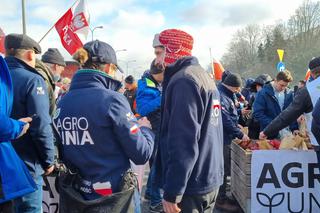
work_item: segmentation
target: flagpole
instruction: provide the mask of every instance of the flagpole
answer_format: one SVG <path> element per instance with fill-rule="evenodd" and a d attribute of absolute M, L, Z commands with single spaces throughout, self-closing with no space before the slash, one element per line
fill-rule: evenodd
<path fill-rule="evenodd" d="M 44 35 L 39 41 L 38 43 L 40 44 L 42 40 L 46 37 L 55 26 L 56 22 Z M 72 5 L 70 8 L 71 8 L 80 0 L 76 0 Z"/>

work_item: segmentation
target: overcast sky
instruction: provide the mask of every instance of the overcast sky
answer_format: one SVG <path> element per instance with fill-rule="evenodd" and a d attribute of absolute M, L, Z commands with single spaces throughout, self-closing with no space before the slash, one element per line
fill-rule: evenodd
<path fill-rule="evenodd" d="M 103 25 L 103 29 L 95 29 L 94 38 L 102 40 L 113 46 L 115 50 L 127 49 L 127 52 L 118 52 L 119 64 L 127 68 L 124 61 L 137 60 L 129 64 L 129 72 L 134 71 L 143 72 L 149 65 L 154 56 L 152 46 L 153 35 L 167 28 L 176 28 L 184 30 L 194 36 L 194 48 L 193 55 L 197 56 L 204 67 L 210 62 L 209 48 L 211 48 L 213 57 L 220 59 L 225 51 L 233 33 L 238 29 L 248 24 L 272 24 L 279 20 L 286 20 L 293 14 L 295 10 L 303 1 L 299 0 L 188 0 L 181 1 L 175 0 L 87 0 L 87 4 L 91 18 L 91 27 Z M 27 34 L 38 41 L 46 32 L 67 10 L 73 4 L 74 0 L 26 0 L 27 28 Z M 0 11 L 0 26 L 6 34 L 11 33 L 22 33 L 21 10 L 21 0 L 0 0 L 1 4 Z M 57 47 L 67 59 L 71 58 L 61 45 L 58 35 L 54 29 L 40 44 L 45 51 L 49 47 Z M 87 40 L 91 40 L 90 33 Z"/>

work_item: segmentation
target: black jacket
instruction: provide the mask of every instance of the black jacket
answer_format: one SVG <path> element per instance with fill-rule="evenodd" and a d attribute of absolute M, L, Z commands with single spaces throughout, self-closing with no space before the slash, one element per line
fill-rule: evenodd
<path fill-rule="evenodd" d="M 124 95 L 127 99 L 129 103 L 131 109 L 134 114 L 136 114 L 136 94 L 137 88 L 132 89 L 134 90 L 126 90 L 124 93 Z"/>
<path fill-rule="evenodd" d="M 156 167 L 161 174 L 164 192 L 163 198 L 170 202 L 180 203 L 183 195 L 200 195 L 208 193 L 218 188 L 223 182 L 223 137 L 222 122 L 218 91 L 213 80 L 201 67 L 195 57 L 185 57 L 166 67 L 165 73 L 161 107 L 161 124 L 159 148 Z"/>
<path fill-rule="evenodd" d="M 291 104 L 276 117 L 267 127 L 263 130 L 265 135 L 269 137 L 275 134 L 282 129 L 294 122 L 304 113 L 308 113 L 312 111 L 313 109 L 312 101 L 311 100 L 310 95 L 306 87 L 299 89 Z"/>

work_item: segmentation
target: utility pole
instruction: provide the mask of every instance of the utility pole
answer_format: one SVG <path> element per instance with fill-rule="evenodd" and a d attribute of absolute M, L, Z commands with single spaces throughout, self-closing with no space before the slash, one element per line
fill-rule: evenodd
<path fill-rule="evenodd" d="M 23 32 L 24 36 L 26 33 L 26 25 L 25 10 L 25 0 L 22 0 L 22 18 Z"/>

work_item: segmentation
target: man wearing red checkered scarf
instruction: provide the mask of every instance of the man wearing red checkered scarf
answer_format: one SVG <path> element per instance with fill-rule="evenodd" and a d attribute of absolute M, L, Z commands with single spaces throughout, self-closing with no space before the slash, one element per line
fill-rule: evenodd
<path fill-rule="evenodd" d="M 219 188 L 223 181 L 223 134 L 221 114 L 220 99 L 214 80 L 210 78 L 209 74 L 199 65 L 197 58 L 192 56 L 193 40 L 192 36 L 183 31 L 175 29 L 169 29 L 160 33 L 159 40 L 165 49 L 165 54 L 156 58 L 158 67 L 165 67 L 162 100 L 161 104 L 162 114 L 159 148 L 156 166 L 162 187 L 164 191 L 163 200 L 164 211 L 168 213 L 184 212 L 212 212 Z"/>

